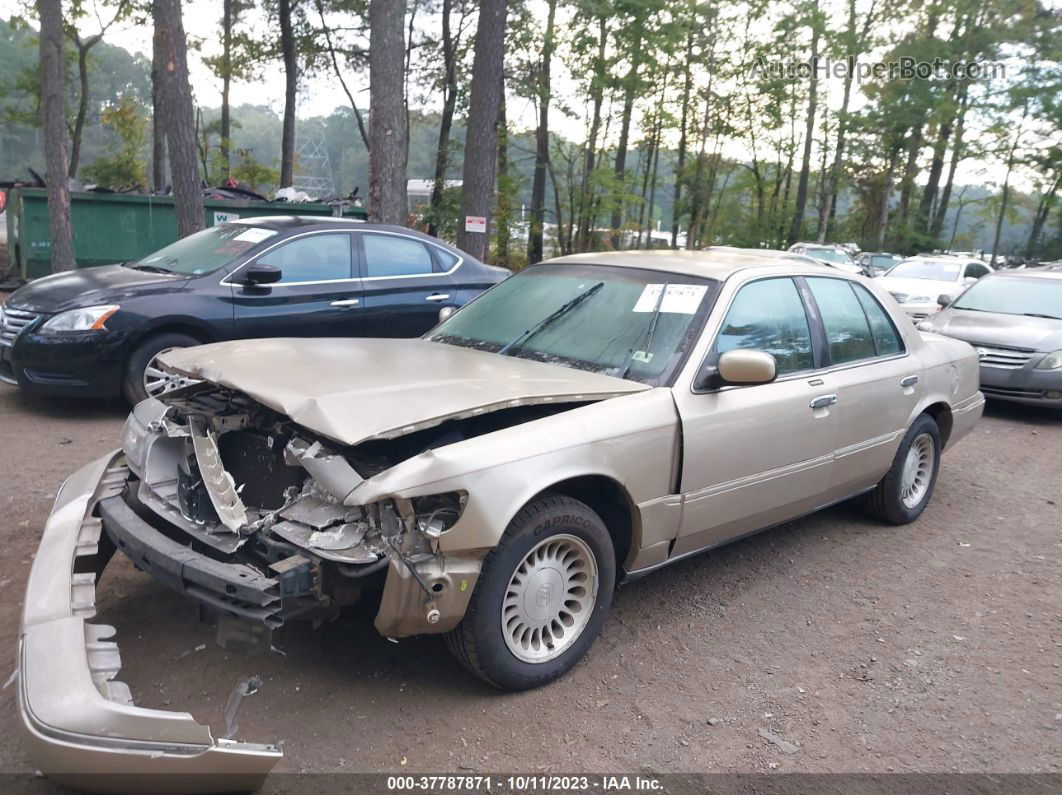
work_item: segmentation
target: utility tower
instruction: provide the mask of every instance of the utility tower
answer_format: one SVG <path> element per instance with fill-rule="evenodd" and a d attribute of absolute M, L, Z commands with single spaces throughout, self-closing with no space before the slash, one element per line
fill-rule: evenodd
<path fill-rule="evenodd" d="M 333 172 L 329 157 L 324 124 L 319 119 L 297 122 L 296 132 L 293 186 L 296 190 L 303 191 L 315 198 L 330 198 L 335 196 L 335 185 Z"/>

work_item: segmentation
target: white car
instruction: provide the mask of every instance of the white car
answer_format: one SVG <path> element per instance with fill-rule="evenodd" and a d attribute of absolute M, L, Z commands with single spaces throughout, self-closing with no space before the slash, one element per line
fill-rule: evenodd
<path fill-rule="evenodd" d="M 841 246 L 832 244 L 798 243 L 788 249 L 789 253 L 804 255 L 824 264 L 852 274 L 864 275 L 864 269 L 855 263 L 847 250 Z"/>
<path fill-rule="evenodd" d="M 897 301 L 915 323 L 938 311 L 938 298 L 943 295 L 953 298 L 969 284 L 993 271 L 992 267 L 979 260 L 939 255 L 935 256 L 917 256 L 903 260 L 877 280 Z"/>

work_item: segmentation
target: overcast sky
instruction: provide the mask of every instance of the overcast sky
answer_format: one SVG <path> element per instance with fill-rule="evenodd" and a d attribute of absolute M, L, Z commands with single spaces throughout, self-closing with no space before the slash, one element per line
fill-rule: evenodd
<path fill-rule="evenodd" d="M 208 107 L 220 106 L 220 83 L 203 63 L 201 56 L 219 54 L 221 5 L 217 0 L 184 0 L 184 23 L 188 37 L 201 43 L 200 53 L 189 52 L 189 66 L 197 104 Z M 300 89 L 298 117 L 328 115 L 337 107 L 346 107 L 348 103 L 335 77 L 330 73 L 303 79 Z M 233 83 L 231 98 L 233 106 L 246 103 L 269 106 L 279 114 L 283 111 L 283 69 L 279 62 L 266 67 L 260 80 Z M 111 28 L 105 39 L 110 43 L 151 58 L 151 28 L 127 22 Z M 959 181 L 975 184 L 1001 181 L 1003 168 L 998 164 L 968 160 L 961 166 Z M 510 124 L 530 130 L 536 123 L 534 109 L 529 100 L 510 96 L 507 108 Z M 554 112 L 551 116 L 551 126 L 554 131 L 572 140 L 581 140 L 585 134 L 583 120 Z M 363 108 L 368 106 L 368 74 L 352 72 L 344 77 Z M 554 88 L 556 97 L 572 96 L 576 93 L 572 78 L 562 69 L 554 69 Z M 840 79 L 830 79 L 825 86 L 826 101 L 832 108 L 840 104 Z M 25 0 L 0 0 L 0 13 L 5 17 L 25 12 Z M 248 21 L 254 35 L 264 38 L 271 33 L 263 28 L 273 23 L 260 14 Z M 741 143 L 732 143 L 723 153 L 735 159 L 749 159 Z M 80 26 L 85 34 L 100 29 L 92 16 L 92 0 L 88 0 L 89 16 Z M 438 16 L 421 15 L 418 20 L 420 26 L 433 29 L 438 28 Z M 856 111 L 863 103 L 863 96 L 856 91 L 851 108 Z M 439 96 L 433 103 L 429 97 L 426 109 L 437 110 L 442 101 Z M 640 133 L 636 121 L 632 140 L 637 141 Z M 559 29 L 564 30 L 564 19 L 559 19 Z M 107 8 L 102 8 L 101 15 L 107 19 Z M 410 174 L 411 178 L 430 176 Z"/>

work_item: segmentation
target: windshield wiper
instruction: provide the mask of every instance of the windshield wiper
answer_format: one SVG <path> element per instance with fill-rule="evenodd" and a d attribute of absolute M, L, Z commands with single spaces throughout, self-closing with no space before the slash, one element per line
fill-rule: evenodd
<path fill-rule="evenodd" d="M 507 355 L 510 350 L 521 345 L 536 334 L 558 319 L 574 309 L 605 285 L 604 282 L 598 282 L 563 305 L 542 320 L 520 334 L 497 351 L 501 355 Z"/>
<path fill-rule="evenodd" d="M 1055 316 L 1047 314 L 1039 313 L 1033 313 L 1027 312 L 1022 314 L 1025 316 L 1048 319 L 1062 320 L 1062 318 Z"/>
<path fill-rule="evenodd" d="M 131 264 L 126 264 L 126 267 L 133 269 L 149 272 L 164 274 L 171 274 L 175 272 L 160 266 L 138 263 Z"/>
<path fill-rule="evenodd" d="M 661 312 L 661 306 L 669 285 L 666 282 L 662 287 L 657 299 L 647 330 L 644 346 L 643 354 L 649 354 Z M 636 350 L 632 347 L 630 355 L 622 372 L 618 377 L 624 379 L 628 376 L 633 365 Z"/>

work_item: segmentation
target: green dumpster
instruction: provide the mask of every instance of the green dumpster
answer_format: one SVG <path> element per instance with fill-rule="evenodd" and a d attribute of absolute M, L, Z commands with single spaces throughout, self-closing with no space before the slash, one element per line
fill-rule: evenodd
<path fill-rule="evenodd" d="M 132 194 L 113 194 L 89 192 L 71 192 L 71 219 L 77 267 L 88 267 L 138 259 L 175 241 L 177 236 L 173 197 Z M 7 217 L 9 277 L 27 280 L 50 274 L 51 236 L 45 189 L 18 187 L 7 189 Z M 351 206 L 335 207 L 322 203 L 300 203 L 204 199 L 206 226 L 248 217 L 284 215 L 336 215 L 363 220 L 368 216 L 363 208 Z"/>

